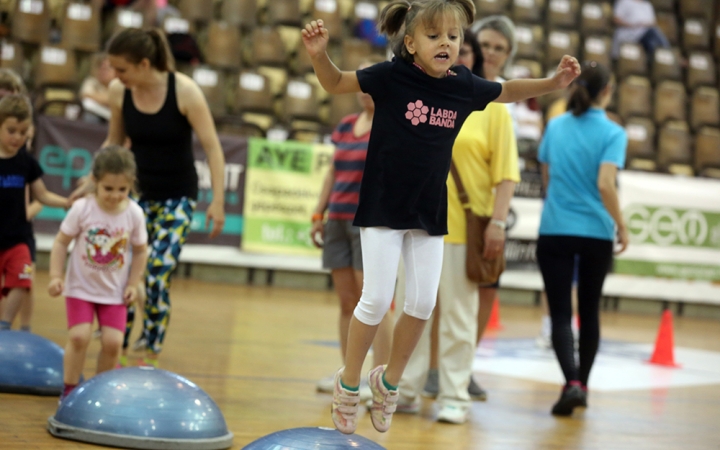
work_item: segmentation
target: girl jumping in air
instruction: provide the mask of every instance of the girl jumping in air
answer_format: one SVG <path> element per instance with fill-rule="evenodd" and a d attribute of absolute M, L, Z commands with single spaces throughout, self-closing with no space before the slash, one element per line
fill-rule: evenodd
<path fill-rule="evenodd" d="M 376 107 L 354 225 L 360 226 L 364 271 L 363 292 L 350 323 L 345 364 L 336 374 L 332 410 L 333 423 L 343 433 L 353 433 L 357 427 L 358 393 L 362 366 L 379 324 L 391 304 L 400 254 L 404 258 L 406 270 L 406 297 L 404 309 L 397 320 L 388 365 L 373 368 L 368 375 L 373 396 L 371 419 L 374 427 L 383 433 L 389 429 L 398 398 L 398 383 L 435 304 L 443 255 L 443 237 L 447 232 L 447 180 L 454 140 L 464 121 L 472 111 L 481 110 L 491 101 L 514 102 L 564 88 L 581 72 L 576 58 L 565 55 L 552 79 L 514 80 L 503 83 L 490 82 L 473 75 L 468 68 L 455 65 L 463 38 L 463 30 L 475 17 L 473 0 L 417 0 L 412 2 L 394 2 L 385 7 L 380 18 L 380 29 L 394 39 L 394 59 L 354 72 L 341 72 L 330 60 L 326 52 L 329 34 L 321 20 L 310 22 L 302 31 L 303 41 L 321 85 L 332 95 L 362 91 L 372 96 Z"/>
<path fill-rule="evenodd" d="M 121 146 L 109 146 L 99 151 L 93 162 L 92 175 L 95 193 L 75 201 L 62 223 L 51 252 L 49 294 L 54 297 L 65 293 L 69 334 L 64 356 L 64 388 L 61 399 L 68 395 L 78 383 L 84 366 L 86 350 L 91 339 L 93 318 L 97 315 L 101 333 L 101 351 L 98 357 L 97 374 L 115 367 L 119 358 L 124 336 L 127 306 L 138 298 L 138 285 L 145 270 L 148 237 L 142 208 L 128 197 L 136 182 L 136 167 L 133 154 Z M 69 244 L 75 240 L 65 280 L 62 275 Z"/>

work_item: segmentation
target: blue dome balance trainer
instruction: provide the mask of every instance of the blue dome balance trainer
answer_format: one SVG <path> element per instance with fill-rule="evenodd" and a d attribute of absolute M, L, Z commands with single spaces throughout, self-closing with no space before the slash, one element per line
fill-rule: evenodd
<path fill-rule="evenodd" d="M 382 446 L 364 437 L 354 434 L 346 435 L 335 429 L 314 427 L 290 429 L 276 432 L 261 438 L 245 446 L 242 450 L 349 450 L 386 450 Z"/>
<path fill-rule="evenodd" d="M 218 406 L 208 395 L 192 382 L 174 373 L 149 367 L 133 367 L 104 372 L 90 379 L 76 388 L 63 400 L 54 416 L 48 419 L 48 430 L 55 437 L 81 441 L 97 444 L 136 449 L 175 449 L 212 450 L 229 448 L 232 444 L 233 434 L 229 432 L 224 418 Z"/>
<path fill-rule="evenodd" d="M 53 342 L 43 337 L 28 332 L 14 331 L 0 331 L 0 392 L 38 395 L 59 396 L 63 388 L 63 360 L 64 350 Z"/>

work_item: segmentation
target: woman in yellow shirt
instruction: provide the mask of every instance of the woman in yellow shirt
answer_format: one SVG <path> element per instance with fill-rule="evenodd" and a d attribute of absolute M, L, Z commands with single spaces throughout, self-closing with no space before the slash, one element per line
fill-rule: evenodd
<path fill-rule="evenodd" d="M 467 421 L 471 400 L 468 391 L 476 345 L 479 306 L 488 308 L 488 315 L 497 291 L 497 286 L 480 287 L 465 276 L 466 229 L 465 216 L 453 178 L 449 176 L 447 183 L 448 191 L 448 233 L 444 241 L 444 255 L 436 315 L 439 321 L 439 341 L 438 356 L 439 390 L 437 398 L 440 408 L 437 421 L 460 424 Z M 484 243 L 494 259 L 503 251 L 505 238 L 505 222 L 516 183 L 520 180 L 517 149 L 511 117 L 505 105 L 490 103 L 483 112 L 473 112 L 463 125 L 453 146 L 453 160 L 468 195 L 473 213 L 492 217 L 493 221 L 488 227 Z M 419 396 L 422 390 L 430 358 L 430 341 L 431 327 L 426 327 L 420 342 L 417 346 L 402 378 L 397 412 L 415 413 L 419 410 Z M 471 33 L 467 33 L 457 63 L 465 65 L 478 75 L 482 75 L 482 53 Z"/>

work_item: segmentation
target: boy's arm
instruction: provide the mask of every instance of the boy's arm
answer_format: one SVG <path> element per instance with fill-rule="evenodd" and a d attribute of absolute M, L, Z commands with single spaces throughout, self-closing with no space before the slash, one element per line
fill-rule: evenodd
<path fill-rule="evenodd" d="M 340 71 L 332 62 L 327 54 L 326 50 L 329 38 L 328 30 L 325 28 L 322 20 L 318 20 L 307 23 L 305 27 L 301 32 L 303 42 L 312 62 L 313 67 L 321 85 L 328 93 L 333 94 L 353 93 L 361 91 L 356 72 L 346 71 Z"/>
<path fill-rule="evenodd" d="M 26 200 L 26 218 L 28 222 L 32 221 L 37 214 L 42 210 L 42 204 L 35 200 L 30 203 L 30 189 L 29 185 L 26 185 L 25 194 Z"/>
<path fill-rule="evenodd" d="M 45 205 L 65 208 L 69 207 L 69 202 L 67 198 L 48 191 L 41 178 L 39 178 L 30 184 L 30 188 L 33 196 L 36 200 Z"/>
<path fill-rule="evenodd" d="M 575 57 L 565 55 L 559 64 L 556 72 L 552 78 L 534 79 L 519 79 L 507 81 L 502 84 L 502 90 L 500 96 L 494 101 L 502 103 L 512 103 L 530 98 L 537 97 L 568 86 L 581 72 L 580 65 Z"/>

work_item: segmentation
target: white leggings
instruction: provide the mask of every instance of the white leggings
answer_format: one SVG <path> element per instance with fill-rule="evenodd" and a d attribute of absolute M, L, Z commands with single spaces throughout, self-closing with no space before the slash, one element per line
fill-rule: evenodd
<path fill-rule="evenodd" d="M 400 254 L 403 256 L 406 278 L 406 297 L 403 310 L 407 315 L 424 320 L 429 319 L 435 306 L 443 258 L 443 236 L 430 236 L 425 230 L 396 230 L 383 227 L 361 228 L 361 240 L 364 276 L 362 296 L 354 311 L 355 317 L 362 323 L 372 326 L 379 324 L 390 307 L 394 293 Z"/>

